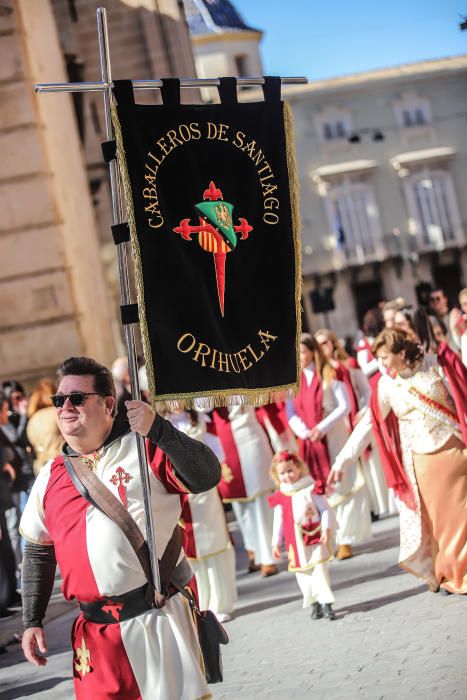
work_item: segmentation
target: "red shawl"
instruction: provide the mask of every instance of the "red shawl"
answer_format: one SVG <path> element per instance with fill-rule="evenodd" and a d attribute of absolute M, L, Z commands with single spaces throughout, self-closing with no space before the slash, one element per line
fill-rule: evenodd
<path fill-rule="evenodd" d="M 378 397 L 377 384 L 372 391 L 370 406 L 372 425 L 386 481 L 388 487 L 392 488 L 400 500 L 413 510 L 416 510 L 416 504 L 412 487 L 409 481 L 403 465 L 398 426 L 396 415 L 391 411 L 385 421 L 381 412 Z"/>
<path fill-rule="evenodd" d="M 319 424 L 323 418 L 323 389 L 319 374 L 315 370 L 311 385 L 307 386 L 305 375 L 302 372 L 299 394 L 293 402 L 296 413 L 310 430 Z M 308 439 L 299 439 L 299 454 L 308 466 L 310 474 L 315 482 L 314 492 L 318 494 L 325 494 L 327 479 L 331 469 L 326 438 L 322 439 L 314 442 Z"/>
<path fill-rule="evenodd" d="M 466 397 L 467 387 L 467 370 L 458 354 L 451 349 L 446 342 L 440 344 L 438 352 L 438 360 L 440 365 L 443 369 L 451 389 L 459 421 L 464 442 L 467 447 L 467 425 L 466 421 L 467 409 L 467 401 Z"/>

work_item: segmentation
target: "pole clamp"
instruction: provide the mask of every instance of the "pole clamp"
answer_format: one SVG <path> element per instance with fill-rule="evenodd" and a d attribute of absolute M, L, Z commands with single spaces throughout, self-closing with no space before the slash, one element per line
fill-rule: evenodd
<path fill-rule="evenodd" d="M 128 222 L 124 222 L 111 226 L 112 235 L 115 246 L 130 241 L 130 231 L 129 227 Z"/>
<path fill-rule="evenodd" d="M 104 162 L 108 163 L 116 158 L 116 140 L 111 140 L 102 143 L 101 146 Z"/>
<path fill-rule="evenodd" d="M 122 324 L 125 325 L 131 324 L 139 322 L 139 318 L 138 307 L 137 303 L 132 304 L 122 305 L 120 307 Z"/>

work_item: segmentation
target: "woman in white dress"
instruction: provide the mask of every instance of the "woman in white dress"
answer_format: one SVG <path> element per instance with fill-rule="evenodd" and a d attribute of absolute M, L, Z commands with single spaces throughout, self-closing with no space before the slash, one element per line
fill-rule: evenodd
<path fill-rule="evenodd" d="M 387 330 L 378 335 L 372 350 L 390 373 L 381 377 L 369 411 L 359 422 L 347 443 L 336 457 L 329 478 L 330 483 L 338 482 L 370 442 L 373 432 L 377 439 L 388 484 L 393 486 L 400 508 L 401 544 L 399 562 L 402 567 L 426 581 L 432 590 L 442 589 L 448 593 L 467 593 L 467 452 L 465 445 L 467 436 L 465 391 L 459 392 L 454 381 L 450 386 L 443 375 L 435 355 L 425 354 L 413 335 L 401 330 Z M 392 437 L 385 426 L 385 419 L 392 410 L 398 418 L 399 434 Z M 396 446 L 400 439 L 400 453 Z"/>

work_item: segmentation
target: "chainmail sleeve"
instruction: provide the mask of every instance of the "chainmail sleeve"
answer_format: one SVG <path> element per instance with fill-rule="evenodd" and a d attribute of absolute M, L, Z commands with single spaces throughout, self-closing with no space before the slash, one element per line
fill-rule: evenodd
<path fill-rule="evenodd" d="M 25 547 L 22 568 L 22 585 L 23 621 L 24 630 L 30 627 L 41 627 L 53 588 L 56 568 L 55 550 L 53 545 L 47 545 L 35 544 L 27 541 Z"/>

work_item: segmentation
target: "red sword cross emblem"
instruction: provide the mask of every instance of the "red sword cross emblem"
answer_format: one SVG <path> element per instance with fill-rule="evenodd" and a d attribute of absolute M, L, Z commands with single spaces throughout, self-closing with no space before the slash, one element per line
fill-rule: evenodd
<path fill-rule="evenodd" d="M 191 226 L 189 218 L 183 219 L 173 231 L 181 235 L 184 240 L 191 241 L 191 234 L 198 233 L 198 242 L 202 249 L 213 254 L 214 260 L 218 295 L 221 314 L 224 317 L 224 302 L 226 278 L 225 267 L 226 255 L 235 249 L 238 241 L 237 234 L 241 234 L 239 240 L 245 240 L 253 229 L 244 218 L 239 217 L 239 225 L 233 225 L 232 217 L 233 205 L 223 200 L 223 194 L 211 180 L 209 187 L 203 194 L 203 202 L 196 204 L 195 208 L 200 213 L 198 226 Z"/>
<path fill-rule="evenodd" d="M 126 509 L 128 505 L 127 500 L 126 486 L 133 477 L 132 475 L 125 471 L 124 467 L 117 467 L 116 472 L 110 479 L 110 482 L 114 485 L 118 487 L 118 495 Z"/>

